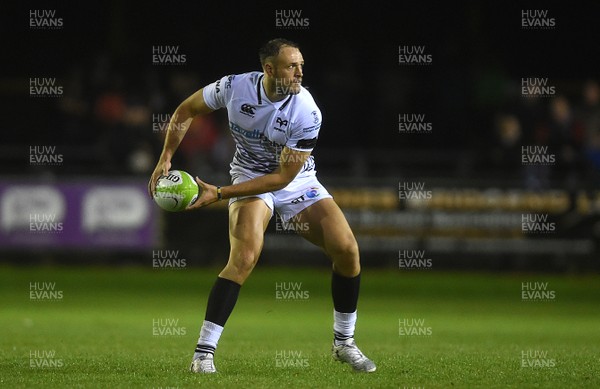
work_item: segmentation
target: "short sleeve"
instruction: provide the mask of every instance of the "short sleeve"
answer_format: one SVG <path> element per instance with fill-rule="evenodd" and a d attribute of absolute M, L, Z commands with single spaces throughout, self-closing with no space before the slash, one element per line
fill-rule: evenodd
<path fill-rule="evenodd" d="M 298 121 L 291 131 L 291 135 L 286 144 L 287 147 L 293 150 L 311 152 L 316 145 L 321 125 L 321 111 L 315 107 L 311 110 L 307 110 L 300 116 Z"/>
<path fill-rule="evenodd" d="M 235 77 L 234 75 L 228 75 L 230 76 L 225 76 L 218 80 L 204 87 L 203 91 L 203 95 L 206 105 L 212 109 L 215 110 L 226 107 L 228 102 L 231 98 L 232 92 L 232 83 Z"/>

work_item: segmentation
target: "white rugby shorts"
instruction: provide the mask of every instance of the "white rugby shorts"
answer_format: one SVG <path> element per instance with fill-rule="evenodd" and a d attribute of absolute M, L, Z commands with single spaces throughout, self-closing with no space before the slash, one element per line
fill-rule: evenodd
<path fill-rule="evenodd" d="M 332 197 L 322 184 L 318 180 L 315 175 L 302 177 L 297 177 L 284 188 L 277 191 L 254 195 L 235 197 L 229 199 L 229 205 L 240 199 L 256 197 L 262 199 L 271 210 L 271 218 L 276 210 L 283 222 L 286 222 L 311 205 L 323 199 Z M 252 179 L 246 175 L 238 174 L 233 180 L 233 184 L 244 182 Z"/>

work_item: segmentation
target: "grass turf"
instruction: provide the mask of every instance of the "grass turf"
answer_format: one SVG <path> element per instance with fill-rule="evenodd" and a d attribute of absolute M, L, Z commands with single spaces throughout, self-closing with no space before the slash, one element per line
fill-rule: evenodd
<path fill-rule="evenodd" d="M 398 270 L 364 270 L 356 338 L 361 349 L 379 365 L 376 373 L 356 375 L 349 367 L 333 361 L 330 355 L 332 312 L 329 288 L 330 273 L 323 269 L 275 269 L 258 267 L 244 286 L 237 305 L 227 325 L 216 356 L 218 375 L 193 375 L 187 371 L 204 312 L 206 298 L 218 270 L 214 269 L 159 270 L 144 268 L 106 268 L 0 267 L 1 315 L 0 387 L 56 387 L 189 388 L 198 386 L 260 388 L 411 388 L 600 387 L 600 276 L 567 277 L 535 274 L 486 274 L 419 272 L 402 272 Z M 521 301 L 522 282 L 547 282 L 547 289 L 556 292 L 551 301 Z M 63 298 L 31 300 L 31 283 L 52 282 Z M 301 292 L 296 300 L 276 299 L 276 286 L 288 288 L 292 282 Z M 427 335 L 400 335 L 416 320 Z M 522 363 L 542 364 L 546 367 L 523 367 Z"/>

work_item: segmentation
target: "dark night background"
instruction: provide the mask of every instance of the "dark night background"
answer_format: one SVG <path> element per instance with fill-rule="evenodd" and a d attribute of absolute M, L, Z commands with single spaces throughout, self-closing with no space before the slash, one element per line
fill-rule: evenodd
<path fill-rule="evenodd" d="M 542 190 L 567 188 L 571 200 L 583 189 L 592 199 L 600 181 L 600 105 L 598 97 L 599 3 L 590 1 L 562 2 L 402 2 L 146 2 L 142 4 L 109 1 L 96 3 L 72 2 L 26 3 L 3 5 L 2 20 L 3 71 L 0 86 L 4 109 L 0 161 L 5 178 L 24 174 L 33 178 L 132 177 L 146 181 L 162 148 L 162 133 L 153 132 L 154 114 L 170 115 L 184 98 L 223 75 L 259 70 L 258 46 L 276 36 L 298 41 L 306 61 L 303 84 L 309 88 L 325 117 L 315 153 L 320 177 L 324 183 L 345 187 L 384 187 L 393 191 L 401 180 L 420 180 L 430 186 Z M 213 183 L 226 183 L 232 148 L 223 110 L 200 122 L 190 131 L 174 160 L 174 166 L 188 170 Z M 558 161 L 550 168 L 528 169 L 521 166 L 521 146 L 548 146 Z M 55 145 L 66 161 L 61 166 L 32 166 L 27 162 L 31 145 Z M 29 29 L 29 9 L 53 9 L 65 24 L 58 30 Z M 29 97 L 29 78 L 50 77 L 65 89 L 61 98 Z M 554 29 L 525 30 L 521 26 L 522 9 L 548 10 L 548 16 L 557 20 Z M 429 134 L 407 134 L 398 132 L 398 114 L 424 114 L 433 129 Z M 521 96 L 521 78 L 546 78 L 556 89 L 556 96 L 531 98 Z M 433 57 L 430 65 L 405 66 L 398 63 L 398 47 L 421 46 Z M 299 10 L 310 22 L 306 29 L 282 29 L 275 27 L 275 10 Z M 182 65 L 153 65 L 152 46 L 177 46 L 187 59 Z M 588 102 L 583 99 L 586 86 L 596 93 Z M 563 108 L 563 117 L 556 121 L 554 110 Z"/>
<path fill-rule="evenodd" d="M 74 93 L 69 80 L 78 71 L 82 98 L 91 106 L 99 93 L 110 88 L 118 88 L 137 104 L 148 104 L 153 88 L 159 88 L 164 95 L 164 112 L 172 112 L 183 97 L 168 92 L 168 79 L 176 73 L 191 75 L 187 89 L 192 92 L 225 74 L 258 70 L 257 49 L 266 39 L 281 36 L 300 42 L 306 63 L 304 84 L 310 88 L 325 116 L 318 149 L 367 149 L 399 154 L 416 148 L 474 152 L 483 157 L 490 142 L 493 114 L 514 105 L 521 77 L 548 77 L 558 90 L 578 104 L 582 82 L 597 75 L 598 6 L 591 3 L 521 3 L 510 5 L 491 2 L 463 2 L 459 3 L 411 2 L 392 4 L 387 2 L 302 4 L 281 2 L 241 3 L 146 3 L 142 6 L 114 1 L 95 6 L 75 2 L 46 4 L 41 8 L 54 8 L 65 21 L 65 27 L 50 33 L 26 29 L 29 5 L 20 5 L 14 18 L 4 14 L 5 53 L 21 53 L 6 56 L 3 92 L 10 115 L 3 135 L 5 147 L 26 146 L 33 141 L 85 146 L 98 141 L 104 129 L 84 115 L 72 130 L 65 130 L 65 118 L 52 99 L 31 99 L 27 94 L 28 77 L 56 77 L 65 87 L 66 97 Z M 398 136 L 397 117 L 399 112 L 425 113 L 435 129 L 430 136 Z M 520 28 L 521 8 L 545 8 L 558 21 L 555 30 L 528 31 Z M 398 45 L 424 45 L 434 59 L 430 66 L 399 66 L 397 59 Z M 177 45 L 188 58 L 184 66 L 154 66 L 151 62 L 152 45 Z M 302 9 L 302 16 L 309 18 L 310 28 L 298 30 L 274 28 L 275 9 Z M 92 74 L 100 68 L 109 74 L 106 84 L 91 82 Z M 23 171 L 16 157 L 6 165 L 13 172 Z M 137 142 L 124 134 L 113 134 L 125 142 Z M 68 173 L 69 167 L 56 173 Z"/>

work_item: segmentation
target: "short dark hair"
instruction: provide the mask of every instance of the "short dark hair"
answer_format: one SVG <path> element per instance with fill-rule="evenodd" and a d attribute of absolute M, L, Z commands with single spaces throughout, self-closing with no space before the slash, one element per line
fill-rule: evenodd
<path fill-rule="evenodd" d="M 299 49 L 298 44 L 289 40 L 282 38 L 275 38 L 277 39 L 272 39 L 267 42 L 260 48 L 259 53 L 260 62 L 263 67 L 269 57 L 276 57 L 279 53 L 282 47 L 287 46 Z"/>

